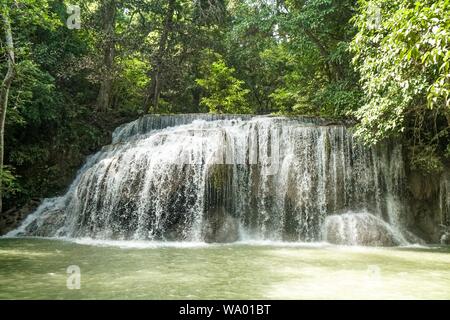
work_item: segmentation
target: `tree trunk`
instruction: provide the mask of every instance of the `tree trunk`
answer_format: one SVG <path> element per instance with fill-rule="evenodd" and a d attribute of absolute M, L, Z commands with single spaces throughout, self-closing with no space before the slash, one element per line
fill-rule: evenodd
<path fill-rule="evenodd" d="M 165 18 L 163 29 L 159 40 L 159 44 L 157 53 L 152 64 L 151 81 L 146 98 L 144 102 L 144 113 L 148 113 L 150 109 L 155 112 L 158 110 L 159 101 L 161 93 L 161 82 L 163 63 L 163 58 L 166 52 L 169 35 L 173 27 L 173 18 L 175 10 L 175 6 L 176 0 L 169 0 L 168 7 Z"/>
<path fill-rule="evenodd" d="M 108 109 L 111 101 L 113 80 L 113 76 L 115 53 L 115 27 L 116 7 L 115 0 L 105 0 L 102 7 L 103 15 L 103 25 L 104 47 L 102 71 L 102 78 L 100 88 L 97 99 L 97 111 L 104 112 Z"/>
<path fill-rule="evenodd" d="M 14 51 L 14 47 L 12 35 L 11 25 L 9 19 L 8 11 L 4 9 L 4 11 L 0 13 L 3 24 L 3 27 L 5 31 L 5 39 L 7 59 L 7 72 L 2 82 L 0 92 L 0 214 L 2 211 L 2 199 L 3 195 L 2 192 L 4 156 L 4 131 L 6 114 L 10 87 L 14 77 L 15 60 Z"/>

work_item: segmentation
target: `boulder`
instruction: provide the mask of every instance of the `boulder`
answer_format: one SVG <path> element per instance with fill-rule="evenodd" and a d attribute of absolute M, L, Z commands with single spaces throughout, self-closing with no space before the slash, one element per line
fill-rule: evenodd
<path fill-rule="evenodd" d="M 391 226 L 381 219 L 369 213 L 344 213 L 346 214 L 331 215 L 327 217 L 325 221 L 323 234 L 324 240 L 332 244 L 345 245 L 378 246 L 394 246 L 402 244 L 402 239 L 398 236 Z"/>
<path fill-rule="evenodd" d="M 449 232 L 445 232 L 441 237 L 440 241 L 442 245 L 450 245 L 450 234 Z"/>
<path fill-rule="evenodd" d="M 58 209 L 50 210 L 44 213 L 32 222 L 26 227 L 24 232 L 19 234 L 20 235 L 28 236 L 49 237 L 54 236 L 59 229 L 63 227 L 65 220 L 65 216 L 63 211 Z"/>
<path fill-rule="evenodd" d="M 31 199 L 30 201 L 20 208 L 14 207 L 0 214 L 0 236 L 5 234 L 12 230 L 16 229 L 29 214 L 35 210 L 39 205 L 41 201 L 38 199 Z"/>

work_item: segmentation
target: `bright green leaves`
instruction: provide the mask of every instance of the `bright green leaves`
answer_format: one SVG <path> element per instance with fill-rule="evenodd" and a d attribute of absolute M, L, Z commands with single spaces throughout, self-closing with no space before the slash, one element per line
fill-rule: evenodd
<path fill-rule="evenodd" d="M 243 88 L 244 82 L 234 77 L 235 69 L 228 67 L 223 59 L 220 59 L 212 63 L 209 71 L 204 79 L 197 79 L 196 81 L 205 91 L 207 95 L 201 99 L 201 104 L 207 107 L 211 113 L 250 113 L 251 110 L 246 99 L 249 90 Z"/>
<path fill-rule="evenodd" d="M 57 16 L 50 8 L 50 0 L 2 0 L 3 4 L 0 7 L 0 12 L 7 12 L 13 22 L 12 24 L 13 28 L 20 26 L 27 29 L 27 31 L 31 31 L 38 26 L 52 29 L 62 25 L 62 21 Z"/>

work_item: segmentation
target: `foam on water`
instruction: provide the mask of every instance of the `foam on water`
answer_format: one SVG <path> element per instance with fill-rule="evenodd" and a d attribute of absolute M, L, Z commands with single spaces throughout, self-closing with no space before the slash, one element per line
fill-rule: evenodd
<path fill-rule="evenodd" d="M 83 245 L 97 246 L 106 247 L 117 247 L 125 249 L 144 249 L 171 248 L 203 248 L 215 246 L 204 242 L 186 242 L 164 241 L 153 241 L 137 240 L 133 241 L 121 240 L 103 240 L 88 238 L 81 238 L 77 239 L 64 239 L 78 244 Z"/>

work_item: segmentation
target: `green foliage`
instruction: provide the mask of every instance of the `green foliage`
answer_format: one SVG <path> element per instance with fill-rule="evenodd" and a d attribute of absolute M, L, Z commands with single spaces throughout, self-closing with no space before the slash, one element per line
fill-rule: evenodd
<path fill-rule="evenodd" d="M 450 56 L 450 1 L 434 1 L 426 0 L 414 2 L 404 0 L 390 1 L 360 1 L 360 13 L 354 17 L 354 21 L 359 30 L 350 47 L 355 54 L 354 61 L 361 75 L 361 81 L 365 95 L 365 104 L 355 112 L 355 116 L 361 121 L 356 134 L 368 143 L 375 143 L 388 137 L 404 135 L 410 145 L 427 145 L 434 148 L 437 154 L 442 154 L 442 148 L 448 146 L 448 137 L 447 130 L 450 118 L 449 90 L 450 84 L 449 60 Z M 380 24 L 374 27 L 371 23 L 374 8 L 378 8 L 381 15 Z M 413 165 L 423 162 L 419 160 L 412 159 Z M 432 167 L 440 167 L 433 164 Z"/>
<path fill-rule="evenodd" d="M 442 172 L 444 168 L 440 157 L 436 153 L 435 147 L 428 145 L 421 145 L 419 146 L 415 146 L 410 148 L 411 169 L 429 174 L 438 173 Z"/>
<path fill-rule="evenodd" d="M 50 10 L 50 8 L 52 1 L 46 0 L 3 0 L 0 6 L 0 11 L 9 15 L 16 25 L 21 25 L 29 28 L 23 32 L 25 33 L 29 32 L 38 27 L 54 28 L 59 25 L 62 25 L 56 14 Z"/>
<path fill-rule="evenodd" d="M 411 168 L 432 173 L 442 170 L 444 161 L 450 161 L 450 141 L 449 137 L 450 113 L 449 97 L 450 89 L 450 0 L 393 0 L 345 0 L 288 0 L 280 1 L 258 0 L 175 0 L 170 26 L 168 22 L 168 1 L 114 1 L 116 12 L 111 39 L 106 39 L 102 9 L 106 2 L 95 0 L 83 0 L 78 2 L 82 9 L 82 29 L 70 30 L 65 26 L 67 1 L 53 0 L 4 0 L 0 6 L 0 11 L 10 15 L 16 49 L 16 76 L 12 84 L 6 123 L 5 177 L 6 207 L 25 201 L 27 197 L 55 195 L 66 187 L 86 155 L 108 142 L 111 130 L 119 124 L 132 120 L 142 114 L 157 63 L 160 67 L 159 82 L 160 96 L 158 108 L 152 110 L 159 113 L 187 113 L 208 111 L 217 113 L 298 114 L 358 119 L 357 135 L 366 143 L 375 143 L 394 136 L 402 136 L 409 150 Z M 113 80 L 109 107 L 102 112 L 96 110 L 96 101 L 101 83 L 106 76 Z M 115 57 L 110 71 L 104 71 L 104 47 L 107 41 L 112 40 Z M 0 76 L 6 73 L 4 38 L 0 37 Z M 374 28 L 373 9 L 380 7 L 380 24 Z"/>
<path fill-rule="evenodd" d="M 277 29 L 278 11 L 274 4 L 267 1 L 257 1 L 247 2 L 238 0 L 230 10 L 231 21 L 227 26 L 223 42 L 224 49 L 222 53 L 228 63 L 239 71 L 239 78 L 245 82 L 246 86 L 250 91 L 247 98 L 254 112 L 260 114 L 268 113 L 276 111 L 271 95 L 282 82 L 283 73 L 285 69 L 285 60 L 282 54 L 282 49 L 278 42 L 276 30 Z"/>
<path fill-rule="evenodd" d="M 3 177 L 3 185 L 5 209 L 26 202 L 29 197 L 41 197 L 54 195 L 65 188 L 86 156 L 108 141 L 110 132 L 117 124 L 136 117 L 136 112 L 126 120 L 118 114 L 106 115 L 100 118 L 93 114 L 90 104 L 95 100 L 96 90 L 89 73 L 89 62 L 92 51 L 92 38 L 90 33 L 67 29 L 64 22 L 67 17 L 65 5 L 60 1 L 19 1 L 9 7 L 16 54 L 16 75 L 12 84 L 6 118 L 5 151 L 5 167 Z M 4 56 L 0 53 L 0 74 L 5 75 Z"/>
<path fill-rule="evenodd" d="M 18 181 L 18 176 L 14 174 L 14 169 L 10 166 L 5 166 L 4 165 L 3 170 L 0 171 L 2 175 L 1 177 L 2 183 L 2 190 L 4 199 L 10 199 L 19 194 L 23 191 Z"/>
<path fill-rule="evenodd" d="M 11 95 L 14 104 L 12 109 L 8 116 L 8 120 L 16 121 L 16 123 L 39 125 L 55 119 L 60 111 L 61 96 L 56 90 L 54 79 L 50 74 L 43 70 L 32 60 L 22 60 L 16 66 L 16 76 L 13 91 Z"/>
<path fill-rule="evenodd" d="M 250 90 L 243 88 L 244 82 L 234 77 L 235 69 L 227 66 L 224 60 L 220 59 L 219 61 L 213 62 L 207 75 L 204 79 L 196 79 L 197 83 L 206 91 L 207 95 L 201 99 L 201 104 L 208 107 L 210 113 L 250 113 L 251 111 L 247 102 L 246 97 Z"/>
<path fill-rule="evenodd" d="M 311 103 L 321 110 L 320 111 L 319 115 L 327 117 L 343 118 L 350 117 L 353 111 L 359 108 L 362 98 L 362 94 L 359 87 L 352 85 L 345 81 L 339 81 L 326 86 L 318 91 L 317 92 L 312 99 Z"/>
<path fill-rule="evenodd" d="M 143 93 L 149 84 L 148 71 L 149 69 L 148 64 L 137 57 L 120 57 L 117 62 L 117 67 L 120 71 L 120 72 L 114 84 L 114 91 L 116 98 L 115 104 L 111 107 L 118 109 L 125 113 L 132 114 L 136 111 L 137 106 L 142 105 L 143 101 L 142 102 Z"/>
<path fill-rule="evenodd" d="M 288 72 L 284 75 L 285 89 L 291 97 L 295 97 L 295 103 L 291 108 L 292 112 L 334 117 L 345 117 L 347 113 L 359 107 L 360 99 L 360 90 L 357 84 L 358 78 L 350 64 L 351 56 L 348 51 L 349 42 L 355 33 L 354 27 L 348 22 L 353 14 L 353 1 L 312 0 L 314 1 L 286 1 L 286 8 L 285 13 L 280 15 L 280 35 L 286 38 L 284 45 L 290 56 Z"/>

